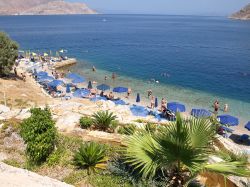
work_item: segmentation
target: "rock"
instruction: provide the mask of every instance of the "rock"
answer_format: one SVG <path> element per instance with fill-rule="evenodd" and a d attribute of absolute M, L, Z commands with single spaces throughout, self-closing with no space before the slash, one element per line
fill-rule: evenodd
<path fill-rule="evenodd" d="M 250 178 L 242 177 L 233 176 L 229 176 L 228 179 L 234 183 L 237 187 L 249 187 L 250 185 Z"/>
<path fill-rule="evenodd" d="M 8 157 L 5 153 L 1 152 L 0 153 L 0 162 L 8 158 Z"/>
<path fill-rule="evenodd" d="M 10 108 L 4 105 L 0 105 L 0 114 L 5 113 L 10 111 Z"/>
<path fill-rule="evenodd" d="M 79 122 L 79 121 L 81 117 L 81 115 L 79 114 L 67 111 L 59 118 L 58 119 L 56 123 L 56 126 L 60 132 L 61 131 L 66 132 L 74 130 L 74 129 Z"/>
<path fill-rule="evenodd" d="M 24 169 L 16 168 L 0 162 L 0 176 L 1 186 L 21 187 L 34 187 L 32 186 L 41 187 L 74 187 L 72 186 L 67 184 L 51 178 L 43 176 L 41 176 L 37 174 Z"/>
<path fill-rule="evenodd" d="M 14 118 L 22 120 L 29 118 L 31 116 L 30 109 L 22 109 L 19 114 Z"/>
<path fill-rule="evenodd" d="M 21 139 L 20 135 L 15 132 L 12 132 L 9 137 L 5 137 L 3 140 L 4 144 L 3 142 L 3 145 L 8 148 L 13 148 L 17 150 L 24 151 L 26 147 L 24 142 L 22 138 Z M 6 129 L 7 130 L 10 128 Z"/>
<path fill-rule="evenodd" d="M 250 20 L 250 4 L 249 4 L 243 8 L 239 11 L 231 15 L 230 18 L 235 19 L 246 20 Z"/>
<path fill-rule="evenodd" d="M 22 111 L 19 109 L 13 109 L 15 110 L 11 110 L 2 114 L 0 114 L 1 116 L 2 117 L 8 120 L 9 119 L 14 118 L 18 115 L 20 115 L 18 114 Z"/>

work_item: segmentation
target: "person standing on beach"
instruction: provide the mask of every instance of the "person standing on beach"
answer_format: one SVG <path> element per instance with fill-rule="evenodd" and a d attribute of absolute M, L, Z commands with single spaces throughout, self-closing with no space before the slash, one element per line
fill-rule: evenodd
<path fill-rule="evenodd" d="M 112 79 L 115 80 L 116 76 L 116 74 L 114 73 L 112 73 Z"/>
<path fill-rule="evenodd" d="M 152 90 L 150 89 L 146 92 L 148 92 L 148 97 L 149 99 L 152 94 Z"/>
<path fill-rule="evenodd" d="M 165 111 L 166 110 L 166 106 L 167 102 L 165 98 L 162 98 L 161 103 L 161 112 Z"/>
<path fill-rule="evenodd" d="M 217 99 L 214 103 L 214 112 L 217 113 L 218 113 L 219 107 L 219 101 Z"/>
<path fill-rule="evenodd" d="M 225 103 L 224 108 L 224 112 L 228 112 L 228 108 L 229 108 L 227 103 L 226 105 Z"/>
<path fill-rule="evenodd" d="M 156 97 L 152 96 L 150 102 L 150 108 L 153 109 L 154 109 L 155 105 L 155 98 Z"/>
<path fill-rule="evenodd" d="M 17 70 L 15 66 L 14 68 L 14 73 L 16 77 L 17 75 Z"/>
<path fill-rule="evenodd" d="M 96 72 L 96 69 L 94 65 L 92 68 L 93 73 L 94 72 Z"/>
<path fill-rule="evenodd" d="M 131 88 L 128 88 L 127 95 L 126 99 L 127 98 L 129 98 L 130 94 L 131 96 L 132 90 Z"/>

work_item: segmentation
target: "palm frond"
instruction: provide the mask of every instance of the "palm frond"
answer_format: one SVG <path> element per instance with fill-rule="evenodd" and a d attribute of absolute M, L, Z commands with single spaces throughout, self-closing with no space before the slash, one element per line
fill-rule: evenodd
<path fill-rule="evenodd" d="M 250 171 L 248 167 L 247 169 L 246 163 L 242 162 L 235 161 L 233 162 L 221 162 L 212 164 L 208 164 L 204 166 L 204 169 L 209 171 L 212 172 L 220 173 L 224 175 L 232 175 L 246 177 L 250 177 Z"/>
<path fill-rule="evenodd" d="M 158 149 L 158 145 L 157 143 L 149 132 L 145 131 L 142 135 L 142 133 L 136 133 L 132 136 L 126 141 L 128 147 L 125 154 L 126 160 L 126 162 L 131 164 L 135 169 L 139 169 L 140 173 L 145 177 L 152 177 L 155 175 L 156 171 L 159 167 L 158 163 L 160 158 L 159 159 L 159 154 L 157 153 Z"/>

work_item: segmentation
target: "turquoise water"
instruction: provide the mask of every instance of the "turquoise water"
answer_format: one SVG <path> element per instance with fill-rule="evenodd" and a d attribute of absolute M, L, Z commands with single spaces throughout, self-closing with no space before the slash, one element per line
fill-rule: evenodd
<path fill-rule="evenodd" d="M 186 103 L 189 108 L 196 107 L 204 107 L 212 110 L 211 106 L 214 100 L 219 98 L 222 108 L 225 103 L 229 104 L 231 114 L 241 118 L 242 124 L 250 119 L 250 22 L 232 20 L 222 17 L 175 16 L 132 15 L 92 15 L 88 16 L 42 16 L 0 17 L 0 30 L 6 31 L 11 37 L 19 42 L 22 49 L 39 50 L 57 50 L 63 48 L 68 50 L 68 55 L 79 58 L 79 63 L 72 69 L 83 74 L 90 79 L 103 83 L 105 75 L 111 76 L 112 71 L 118 75 L 118 79 L 114 82 L 106 82 L 112 85 L 121 85 L 131 87 L 137 93 L 145 94 L 147 89 L 152 89 L 155 96 L 160 97 L 166 97 L 168 101 L 180 101 Z M 98 71 L 94 74 L 90 71 L 91 65 L 95 65 Z M 148 82 L 152 79 L 159 80 L 159 84 Z"/>

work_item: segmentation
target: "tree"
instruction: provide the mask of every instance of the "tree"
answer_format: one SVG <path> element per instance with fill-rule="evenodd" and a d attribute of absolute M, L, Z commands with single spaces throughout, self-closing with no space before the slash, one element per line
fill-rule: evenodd
<path fill-rule="evenodd" d="M 12 69 L 13 66 L 18 56 L 18 44 L 14 41 L 9 38 L 5 33 L 1 32 L 0 33 L 0 76 L 3 76 L 9 74 Z"/>
<path fill-rule="evenodd" d="M 220 157 L 220 154 L 217 154 L 211 145 L 215 138 L 215 126 L 211 124 L 210 120 L 206 119 L 195 119 L 185 120 L 180 117 L 180 115 L 177 115 L 177 121 L 171 123 L 167 126 L 162 128 L 158 133 L 153 134 L 149 132 L 137 133 L 127 139 L 127 148 L 125 154 L 126 162 L 130 164 L 146 178 L 155 178 L 159 173 L 163 173 L 167 178 L 169 186 L 181 186 L 186 184 L 199 174 L 200 172 L 205 171 L 220 173 L 226 175 L 249 176 L 250 172 L 247 168 L 247 160 L 241 159 L 237 160 L 233 159 L 228 159 L 218 163 L 210 164 L 208 161 L 211 155 Z"/>
<path fill-rule="evenodd" d="M 50 112 L 48 108 L 46 108 L 43 110 L 40 108 L 33 108 L 35 109 L 31 109 L 31 117 L 30 117 L 22 122 L 21 126 L 21 130 L 20 132 L 22 137 L 27 145 L 26 150 L 27 155 L 30 160 L 37 164 L 39 164 L 46 160 L 47 157 L 53 152 L 57 138 L 57 131 L 55 126 L 55 122 L 52 119 L 51 113 Z"/>

